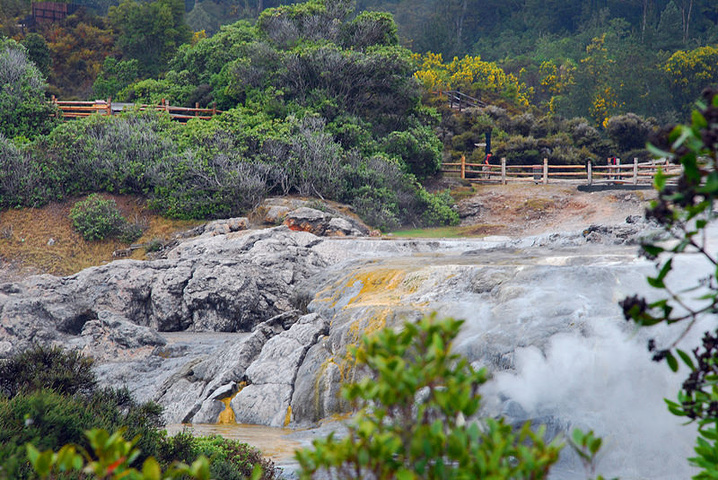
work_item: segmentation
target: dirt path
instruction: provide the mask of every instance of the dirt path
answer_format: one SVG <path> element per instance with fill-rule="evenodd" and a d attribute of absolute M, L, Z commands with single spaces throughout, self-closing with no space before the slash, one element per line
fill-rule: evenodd
<path fill-rule="evenodd" d="M 515 184 L 511 185 L 474 186 L 473 193 L 466 192 L 466 197 L 458 202 L 463 226 L 473 226 L 471 233 L 477 235 L 493 235 L 522 236 L 564 231 L 574 231 L 584 229 L 593 224 L 619 224 L 625 222 L 626 217 L 633 215 L 643 215 L 648 202 L 655 197 L 655 190 L 609 190 L 589 192 L 579 191 L 576 186 Z"/>

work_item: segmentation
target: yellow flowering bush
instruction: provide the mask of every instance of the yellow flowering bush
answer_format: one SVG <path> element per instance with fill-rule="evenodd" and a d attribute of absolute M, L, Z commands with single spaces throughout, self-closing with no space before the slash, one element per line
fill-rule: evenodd
<path fill-rule="evenodd" d="M 450 63 L 445 63 L 441 54 L 435 54 L 430 52 L 426 54 L 414 54 L 414 60 L 417 64 L 417 70 L 414 75 L 424 85 L 427 90 L 434 92 L 444 90 L 459 90 L 467 94 L 492 102 L 502 99 L 516 106 L 527 107 L 533 94 L 533 89 L 520 82 L 515 75 L 507 73 L 495 63 L 483 61 L 480 56 L 466 56 L 462 58 L 455 57 Z"/>
<path fill-rule="evenodd" d="M 675 93 L 682 96 L 687 103 L 691 103 L 697 99 L 702 89 L 709 84 L 718 82 L 718 45 L 701 47 L 691 50 L 674 52 L 661 68 L 668 78 L 672 89 Z"/>

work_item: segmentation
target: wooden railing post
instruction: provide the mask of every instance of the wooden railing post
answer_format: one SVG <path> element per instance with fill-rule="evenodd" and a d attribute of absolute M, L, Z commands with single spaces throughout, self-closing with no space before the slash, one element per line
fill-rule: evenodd
<path fill-rule="evenodd" d="M 465 179 L 466 177 L 466 160 L 465 155 L 462 154 L 461 159 L 461 179 Z"/>
<path fill-rule="evenodd" d="M 616 158 L 617 175 L 616 179 L 620 180 L 622 179 L 621 168 L 620 169 L 621 164 L 621 160 L 620 158 Z"/>
<path fill-rule="evenodd" d="M 638 183 L 638 158 L 634 158 L 633 171 L 633 185 L 637 185 Z"/>
<path fill-rule="evenodd" d="M 506 158 L 502 156 L 501 161 L 501 180 L 503 185 L 507 185 L 506 168 Z"/>
<path fill-rule="evenodd" d="M 587 177 L 587 182 L 589 186 L 592 185 L 592 162 L 589 158 L 586 163 Z"/>
<path fill-rule="evenodd" d="M 195 104 L 195 109 L 196 109 L 194 113 L 194 116 L 197 116 L 198 114 L 199 107 L 199 103 L 197 101 Z"/>
<path fill-rule="evenodd" d="M 542 182 L 544 185 L 548 184 L 548 159 L 544 157 L 543 164 L 543 175 Z"/>

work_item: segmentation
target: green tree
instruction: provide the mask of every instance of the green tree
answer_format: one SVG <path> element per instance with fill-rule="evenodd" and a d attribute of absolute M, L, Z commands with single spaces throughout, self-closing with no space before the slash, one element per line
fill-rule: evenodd
<path fill-rule="evenodd" d="M 660 49 L 669 50 L 674 50 L 683 46 L 682 18 L 678 8 L 673 0 L 671 0 L 661 13 L 659 22 L 657 26 L 655 40 L 655 47 Z"/>
<path fill-rule="evenodd" d="M 561 446 L 555 443 L 548 444 L 543 441 L 541 428 L 536 434 L 527 423 L 517 432 L 501 420 L 481 419 L 482 426 L 469 419 L 477 413 L 480 405 L 478 389 L 486 380 L 486 370 L 475 371 L 466 359 L 450 352 L 451 345 L 463 322 L 451 319 L 439 320 L 432 316 L 415 323 L 406 323 L 398 333 L 388 328 L 363 339 L 361 346 L 352 351 L 359 370 L 367 375 L 360 381 L 343 387 L 341 395 L 361 408 L 349 426 L 348 434 L 341 439 L 331 435 L 325 439 L 315 440 L 312 449 L 298 450 L 296 457 L 301 467 L 300 478 L 311 479 L 318 472 L 327 472 L 335 478 L 414 479 L 447 479 L 474 478 L 489 479 L 528 478 L 537 479 L 546 478 L 550 467 L 557 461 Z"/>
<path fill-rule="evenodd" d="M 10 138 L 20 136 L 32 138 L 40 134 L 48 133 L 56 123 L 59 115 L 58 110 L 47 101 L 45 97 L 46 84 L 39 70 L 27 57 L 26 49 L 21 45 L 10 39 L 0 39 L 0 134 Z"/>
<path fill-rule="evenodd" d="M 718 46 L 705 46 L 690 50 L 678 50 L 661 66 L 670 84 L 670 89 L 674 96 L 680 109 L 685 112 L 699 97 L 703 88 L 707 85 L 715 84 L 718 80 Z"/>
<path fill-rule="evenodd" d="M 138 63 L 139 75 L 144 76 L 155 76 L 164 71 L 167 65 L 179 47 L 191 39 L 192 33 L 184 21 L 184 2 L 180 0 L 157 0 L 150 2 L 140 2 L 133 0 L 126 0 L 115 7 L 111 7 L 108 15 L 110 23 L 119 33 L 118 43 L 125 59 L 136 59 Z"/>
<path fill-rule="evenodd" d="M 29 34 L 22 40 L 21 44 L 26 48 L 28 57 L 38 68 L 46 79 L 50 72 L 51 62 L 51 52 L 44 37 L 34 32 Z"/>
<path fill-rule="evenodd" d="M 113 31 L 105 25 L 104 20 L 81 10 L 60 22 L 49 26 L 45 34 L 52 57 L 52 69 L 49 77 L 49 81 L 53 93 L 61 99 L 84 98 L 90 98 L 93 83 L 107 56 L 111 54 L 115 47 L 116 37 Z"/>
<path fill-rule="evenodd" d="M 118 60 L 113 57 L 107 57 L 104 62 L 102 68 L 93 85 L 93 91 L 96 97 L 105 99 L 110 98 L 116 98 L 118 92 L 125 88 L 138 78 L 138 61 L 134 59 L 127 61 Z"/>

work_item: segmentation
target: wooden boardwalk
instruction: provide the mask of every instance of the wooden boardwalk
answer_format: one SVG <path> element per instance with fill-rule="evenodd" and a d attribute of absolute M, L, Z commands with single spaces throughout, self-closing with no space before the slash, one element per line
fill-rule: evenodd
<path fill-rule="evenodd" d="M 550 165 L 545 158 L 543 164 L 535 165 L 508 165 L 504 157 L 498 165 L 487 165 L 483 163 L 468 163 L 463 156 L 460 162 L 444 163 L 441 170 L 445 174 L 456 174 L 461 178 L 474 183 L 490 184 L 527 183 L 543 184 L 556 183 L 573 183 L 593 185 L 652 185 L 654 177 L 660 168 L 669 181 L 681 175 L 681 166 L 662 160 L 639 163 L 636 158 L 630 163 L 622 163 L 617 159 L 617 164 L 597 165 L 588 162 L 584 165 Z"/>
<path fill-rule="evenodd" d="M 168 113 L 172 119 L 183 123 L 191 119 L 197 118 L 206 120 L 210 119 L 215 115 L 222 113 L 213 106 L 213 108 L 200 108 L 197 103 L 194 108 L 172 106 L 163 99 L 160 104 L 156 105 L 141 104 L 113 103 L 109 100 L 81 101 L 59 101 L 53 96 L 51 102 L 57 106 L 62 112 L 64 121 L 86 117 L 94 114 L 105 115 L 111 115 L 116 114 L 127 108 L 138 108 L 141 110 L 151 110 L 164 111 Z"/>

